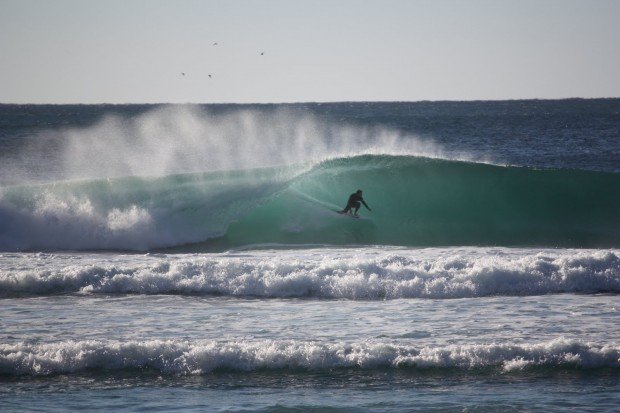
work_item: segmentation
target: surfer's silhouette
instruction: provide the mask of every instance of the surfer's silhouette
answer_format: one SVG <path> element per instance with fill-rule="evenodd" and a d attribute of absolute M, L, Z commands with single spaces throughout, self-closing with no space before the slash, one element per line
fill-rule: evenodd
<path fill-rule="evenodd" d="M 362 203 L 370 212 L 371 209 L 365 202 L 362 196 L 363 190 L 358 189 L 355 193 L 351 194 L 348 200 L 346 207 L 341 211 L 338 212 L 342 214 L 347 213 L 352 213 L 356 217 L 358 217 L 358 212 Z"/>

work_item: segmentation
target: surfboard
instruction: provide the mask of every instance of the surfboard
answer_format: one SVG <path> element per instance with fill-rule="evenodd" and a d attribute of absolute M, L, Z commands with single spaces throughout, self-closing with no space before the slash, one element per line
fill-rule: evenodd
<path fill-rule="evenodd" d="M 361 220 L 369 220 L 372 218 L 357 216 L 347 213 L 342 213 L 340 208 L 338 206 L 331 203 L 320 200 L 313 197 L 298 190 L 293 190 L 300 198 L 306 201 L 320 206 L 338 214 L 338 215 L 345 216 L 345 215 L 352 219 Z"/>
<path fill-rule="evenodd" d="M 362 218 L 358 215 L 354 215 L 350 214 L 347 212 L 343 212 L 339 210 L 332 210 L 340 215 L 342 215 L 347 216 L 353 219 L 360 219 Z"/>

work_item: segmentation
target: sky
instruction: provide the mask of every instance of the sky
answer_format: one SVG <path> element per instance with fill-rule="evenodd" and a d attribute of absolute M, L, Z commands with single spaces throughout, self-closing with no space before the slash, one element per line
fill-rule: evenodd
<path fill-rule="evenodd" d="M 0 0 L 0 103 L 257 103 L 280 102 L 465 100 L 620 97 L 620 0 L 460 0 L 354 0 L 266 0 L 262 1 L 132 0 Z"/>

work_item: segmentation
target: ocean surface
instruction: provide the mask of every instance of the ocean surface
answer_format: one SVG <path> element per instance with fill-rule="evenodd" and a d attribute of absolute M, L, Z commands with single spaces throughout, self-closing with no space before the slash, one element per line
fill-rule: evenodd
<path fill-rule="evenodd" d="M 375 412 L 618 411 L 620 397 L 620 99 L 240 105 L 0 105 L 0 411 L 80 411 L 87 410 L 261 412 Z M 360 220 L 336 213 L 358 188 L 373 211 L 360 209 Z"/>

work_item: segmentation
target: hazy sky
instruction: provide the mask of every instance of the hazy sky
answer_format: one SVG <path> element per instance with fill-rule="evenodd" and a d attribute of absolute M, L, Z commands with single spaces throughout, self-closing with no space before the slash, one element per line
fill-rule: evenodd
<path fill-rule="evenodd" d="M 572 0 L 366 1 L 345 1 L 267 0 L 263 1 L 53 0 L 0 0 L 0 103 L 265 102 L 396 100 L 402 101 L 588 97 L 620 97 L 620 0 Z"/>

